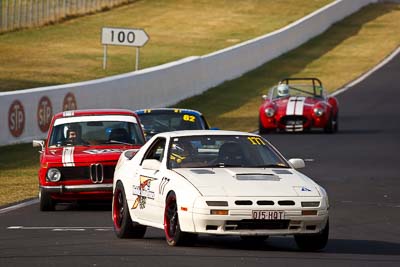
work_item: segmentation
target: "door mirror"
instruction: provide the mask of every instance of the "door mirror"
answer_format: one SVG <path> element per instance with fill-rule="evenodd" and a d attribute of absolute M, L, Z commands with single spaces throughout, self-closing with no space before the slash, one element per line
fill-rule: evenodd
<path fill-rule="evenodd" d="M 145 159 L 142 163 L 142 168 L 144 169 L 148 169 L 157 171 L 159 170 L 161 166 L 161 162 L 159 160 L 153 159 Z"/>
<path fill-rule="evenodd" d="M 268 96 L 266 95 L 262 95 L 262 99 L 265 100 L 269 99 L 268 98 Z"/>
<path fill-rule="evenodd" d="M 44 147 L 45 141 L 43 140 L 33 140 L 32 143 L 33 147 L 41 147 L 41 151 L 45 150 L 44 149 Z"/>
<path fill-rule="evenodd" d="M 289 159 L 289 163 L 291 164 L 293 168 L 298 169 L 304 168 L 305 167 L 305 163 L 303 159 L 295 158 L 291 159 Z"/>

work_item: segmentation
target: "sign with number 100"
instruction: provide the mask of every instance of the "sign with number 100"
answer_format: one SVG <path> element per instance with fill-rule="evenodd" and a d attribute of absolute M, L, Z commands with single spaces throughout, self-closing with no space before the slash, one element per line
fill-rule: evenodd
<path fill-rule="evenodd" d="M 128 46 L 141 47 L 147 42 L 149 38 L 145 31 L 140 29 L 135 29 L 113 28 L 108 28 L 104 27 L 106 28 L 102 28 L 102 45 L 117 45 Z"/>

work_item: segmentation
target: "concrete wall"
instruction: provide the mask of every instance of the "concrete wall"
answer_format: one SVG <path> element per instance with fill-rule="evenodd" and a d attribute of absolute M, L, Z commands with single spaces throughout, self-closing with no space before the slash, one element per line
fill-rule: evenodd
<path fill-rule="evenodd" d="M 355 12 L 364 6 L 378 0 L 338 0 L 311 14 L 279 30 L 243 43 L 203 56 L 195 56 L 186 58 L 166 64 L 129 73 L 91 81 L 10 92 L 0 93 L 0 145 L 28 142 L 35 138 L 44 138 L 52 115 L 63 110 L 74 109 L 103 108 L 122 108 L 135 109 L 151 107 L 160 107 L 172 105 L 184 99 L 201 93 L 227 80 L 234 79 L 280 55 L 299 46 L 308 40 L 322 33 L 334 23 Z"/>

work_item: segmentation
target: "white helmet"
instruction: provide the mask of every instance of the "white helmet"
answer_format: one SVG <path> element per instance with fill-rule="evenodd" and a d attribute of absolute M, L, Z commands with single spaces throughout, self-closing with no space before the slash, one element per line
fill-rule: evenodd
<path fill-rule="evenodd" d="M 277 87 L 277 95 L 281 97 L 284 97 L 289 95 L 289 86 L 286 84 L 279 84 Z"/>

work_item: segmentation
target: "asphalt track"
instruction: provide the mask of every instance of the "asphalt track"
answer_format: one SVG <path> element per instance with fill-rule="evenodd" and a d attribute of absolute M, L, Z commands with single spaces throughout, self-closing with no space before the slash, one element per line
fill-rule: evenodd
<path fill-rule="evenodd" d="M 303 172 L 310 176 L 326 188 L 330 196 L 331 208 L 330 212 L 331 234 L 327 247 L 321 252 L 306 253 L 298 251 L 292 237 L 271 237 L 263 245 L 253 246 L 242 243 L 238 237 L 223 237 L 201 236 L 194 247 L 168 247 L 164 240 L 163 231 L 149 228 L 143 240 L 123 240 L 116 238 L 112 230 L 110 204 L 97 204 L 86 206 L 67 205 L 61 206 L 54 212 L 40 212 L 36 204 L 0 213 L 0 266 L 178 266 L 260 266 L 264 265 L 281 266 L 400 266 L 400 88 L 398 80 L 400 73 L 400 53 L 391 61 L 364 80 L 338 96 L 340 103 L 340 133 L 331 135 L 318 132 L 302 134 L 273 134 L 266 137 L 288 158 L 297 157 L 308 159 L 307 166 Z"/>

